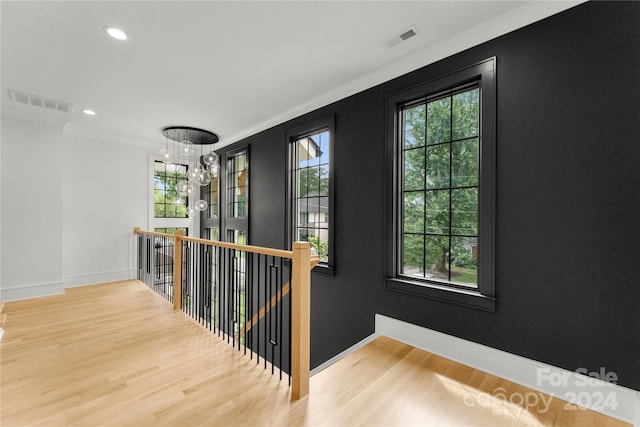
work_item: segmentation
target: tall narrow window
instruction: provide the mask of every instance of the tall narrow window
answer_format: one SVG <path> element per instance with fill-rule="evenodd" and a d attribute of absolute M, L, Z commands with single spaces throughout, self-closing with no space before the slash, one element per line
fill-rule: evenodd
<path fill-rule="evenodd" d="M 332 207 L 332 172 L 331 167 L 333 128 L 333 118 L 331 117 L 302 128 L 295 129 L 287 133 L 290 153 L 290 195 L 291 241 L 309 241 L 313 253 L 319 256 L 321 269 L 330 271 L 333 264 Z"/>
<path fill-rule="evenodd" d="M 494 248 L 495 140 L 495 57 L 481 63 L 389 97 L 388 104 L 389 117 L 387 195 L 391 209 L 387 231 L 387 240 L 391 245 L 389 251 L 387 288 L 490 310 L 494 310 Z"/>
<path fill-rule="evenodd" d="M 228 183 L 228 214 L 230 218 L 244 218 L 246 214 L 246 158 L 244 155 L 239 155 L 232 157 L 229 161 L 229 169 L 228 174 L 229 178 Z"/>
<path fill-rule="evenodd" d="M 220 200 L 219 189 L 219 170 L 217 169 L 211 172 L 211 180 L 208 186 L 204 188 L 205 198 L 208 204 L 207 210 L 203 213 L 202 220 L 202 227 L 203 231 L 202 236 L 208 239 L 215 240 L 220 240 L 219 231 L 220 226 L 219 209 Z"/>
<path fill-rule="evenodd" d="M 226 191 L 226 197 L 223 201 L 224 205 L 221 205 L 220 210 L 224 217 L 220 219 L 224 229 L 223 240 L 234 243 L 245 244 L 249 243 L 248 227 L 249 205 L 249 179 L 248 175 L 249 169 L 247 148 L 245 147 L 240 149 L 226 154 L 225 169 L 222 171 L 225 175 L 225 180 L 223 184 Z"/>

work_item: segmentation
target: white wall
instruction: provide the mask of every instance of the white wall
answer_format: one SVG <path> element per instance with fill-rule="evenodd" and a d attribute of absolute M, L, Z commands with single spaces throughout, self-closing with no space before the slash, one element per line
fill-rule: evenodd
<path fill-rule="evenodd" d="M 1 252 L 0 299 L 6 301 L 62 292 L 63 288 L 62 247 L 62 171 L 63 167 L 62 148 L 63 133 L 62 126 L 34 122 L 24 119 L 3 116 L 1 133 L 2 145 L 0 191 L 1 199 Z"/>
<path fill-rule="evenodd" d="M 63 288 L 126 279 L 135 277 L 133 226 L 148 227 L 149 153 L 157 150 L 142 145 L 138 146 L 92 136 L 83 136 L 64 128 L 64 122 L 49 124 L 20 117 L 2 114 L 0 172 L 0 254 L 0 300 L 7 301 L 64 293 Z"/>
<path fill-rule="evenodd" d="M 70 287 L 131 278 L 135 276 L 133 226 L 139 226 L 146 229 L 148 221 L 148 197 L 149 187 L 148 162 L 149 149 L 81 135 L 66 133 L 64 140 L 63 203 L 63 267 L 65 286 Z"/>

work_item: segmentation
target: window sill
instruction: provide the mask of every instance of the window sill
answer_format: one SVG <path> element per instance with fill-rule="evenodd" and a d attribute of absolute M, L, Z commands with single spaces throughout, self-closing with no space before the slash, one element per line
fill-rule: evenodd
<path fill-rule="evenodd" d="M 480 294 L 477 290 L 468 290 L 448 287 L 431 283 L 413 281 L 409 279 L 399 278 L 385 278 L 385 287 L 389 290 L 451 303 L 477 309 L 491 312 L 495 311 L 496 298 Z"/>
<path fill-rule="evenodd" d="M 333 267 L 326 264 L 318 264 L 310 271 L 314 273 L 319 273 L 325 275 L 334 276 L 335 272 Z"/>

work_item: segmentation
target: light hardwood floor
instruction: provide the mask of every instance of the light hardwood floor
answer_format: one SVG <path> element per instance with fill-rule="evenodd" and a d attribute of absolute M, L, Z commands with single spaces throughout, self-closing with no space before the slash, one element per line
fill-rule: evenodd
<path fill-rule="evenodd" d="M 41 426 L 94 425 L 116 426 L 281 425 L 326 425 L 535 426 L 623 426 L 628 425 L 590 411 L 565 409 L 565 402 L 553 399 L 547 408 L 544 403 L 550 398 L 501 379 L 383 337 L 379 338 L 311 378 L 310 396 L 292 403 L 286 381 L 279 381 L 212 333 L 202 328 L 137 281 L 130 281 L 69 289 L 64 295 L 7 303 L 4 308 L 7 318 L 1 346 L 1 423 L 3 427 L 37 425 Z M 538 396 L 538 406 L 511 404 L 498 397 L 501 392 L 508 396 Z"/>

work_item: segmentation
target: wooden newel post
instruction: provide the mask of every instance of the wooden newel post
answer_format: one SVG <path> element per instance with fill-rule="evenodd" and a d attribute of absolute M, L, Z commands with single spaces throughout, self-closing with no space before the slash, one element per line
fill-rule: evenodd
<path fill-rule="evenodd" d="M 175 230 L 174 237 L 173 273 L 174 278 L 173 291 L 173 300 L 174 310 L 181 310 L 182 306 L 182 268 L 183 262 L 182 258 L 183 252 L 183 241 L 184 231 L 180 230 Z"/>
<path fill-rule="evenodd" d="M 310 348 L 310 247 L 309 242 L 293 242 L 293 251 L 291 295 L 292 301 L 292 350 L 291 372 L 292 380 L 292 400 L 297 400 L 309 394 Z"/>

